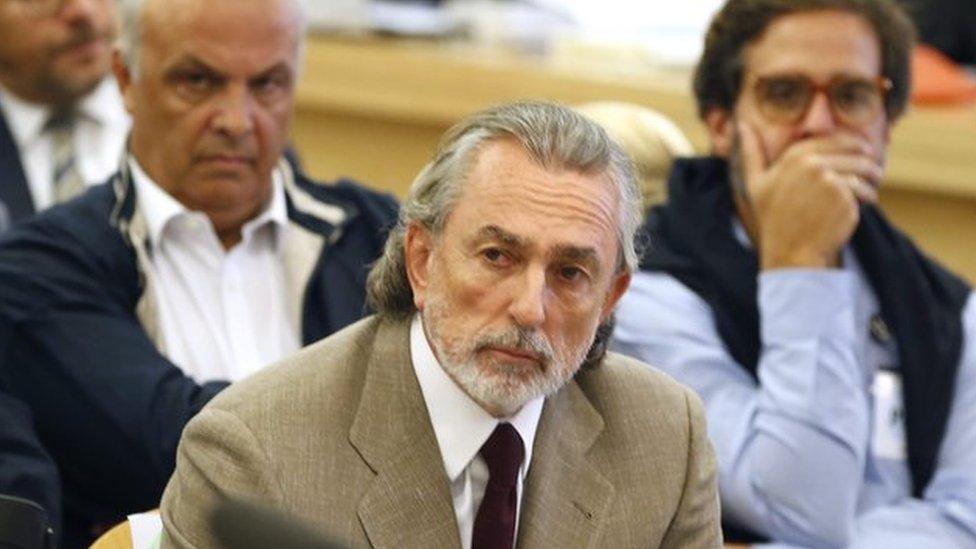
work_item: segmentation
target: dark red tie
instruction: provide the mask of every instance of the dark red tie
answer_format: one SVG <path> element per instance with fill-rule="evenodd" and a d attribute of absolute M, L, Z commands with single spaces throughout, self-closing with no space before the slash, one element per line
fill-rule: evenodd
<path fill-rule="evenodd" d="M 515 538 L 516 515 L 518 501 L 517 486 L 518 472 L 524 458 L 523 443 L 518 433 L 510 423 L 498 424 L 492 434 L 482 447 L 480 453 L 487 465 L 489 472 L 489 479 L 475 521 L 472 540 L 472 549 L 512 549 Z"/>

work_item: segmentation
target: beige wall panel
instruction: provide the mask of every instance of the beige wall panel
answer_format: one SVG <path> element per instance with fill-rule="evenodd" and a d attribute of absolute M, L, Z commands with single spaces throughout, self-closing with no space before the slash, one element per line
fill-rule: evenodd
<path fill-rule="evenodd" d="M 415 176 L 432 154 L 441 135 L 447 127 L 375 119 L 318 110 L 300 110 L 294 122 L 292 136 L 306 171 L 316 179 L 328 181 L 344 176 L 358 180 L 373 187 L 391 191 L 402 198 Z"/>
<path fill-rule="evenodd" d="M 626 64 L 598 62 L 604 58 L 563 54 L 548 58 L 497 51 L 472 50 L 429 43 L 345 40 L 314 37 L 309 42 L 305 72 L 299 87 L 293 140 L 310 174 L 326 181 L 345 175 L 402 197 L 416 173 L 430 157 L 442 132 L 463 116 L 497 102 L 529 98 L 554 100 L 569 104 L 600 100 L 628 101 L 655 108 L 676 122 L 700 152 L 707 149 L 707 136 L 695 113 L 686 71 L 654 69 L 636 57 Z M 976 105 L 948 108 L 914 108 L 894 129 L 890 150 L 888 175 L 881 200 L 890 217 L 916 239 L 923 248 L 971 281 L 976 282 L 976 110 Z"/>
<path fill-rule="evenodd" d="M 976 200 L 957 197 L 950 198 L 897 189 L 886 189 L 882 191 L 881 204 L 890 219 L 910 236 L 928 253 L 972 283 L 976 283 Z"/>

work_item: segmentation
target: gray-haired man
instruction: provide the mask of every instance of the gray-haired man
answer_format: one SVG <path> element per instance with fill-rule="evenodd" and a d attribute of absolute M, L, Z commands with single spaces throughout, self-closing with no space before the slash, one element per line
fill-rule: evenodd
<path fill-rule="evenodd" d="M 596 125 L 562 107 L 536 103 L 504 106 L 472 116 L 455 127 L 413 185 L 383 258 L 372 270 L 367 295 L 378 313 L 273 368 L 273 375 L 258 375 L 224 393 L 187 426 L 178 455 L 177 468 L 163 499 L 164 547 L 210 547 L 208 512 L 226 494 L 256 498 L 285 509 L 357 547 L 511 547 L 517 539 L 519 547 L 720 547 L 714 463 L 697 400 L 685 389 L 636 362 L 605 352 L 606 324 L 635 267 L 634 235 L 641 216 L 630 162 Z"/>
<path fill-rule="evenodd" d="M 115 56 L 114 70 L 133 123 L 127 156 L 112 181 L 8 231 L 0 243 L 0 387 L 30 406 L 39 437 L 57 463 L 62 482 L 65 547 L 88 546 L 96 533 L 130 513 L 155 508 L 173 468 L 177 443 L 185 423 L 221 388 L 363 317 L 367 268 L 382 252 L 386 230 L 395 222 L 396 202 L 347 180 L 319 186 L 281 160 L 289 128 L 303 41 L 304 16 L 300 0 L 135 0 L 124 55 Z"/>

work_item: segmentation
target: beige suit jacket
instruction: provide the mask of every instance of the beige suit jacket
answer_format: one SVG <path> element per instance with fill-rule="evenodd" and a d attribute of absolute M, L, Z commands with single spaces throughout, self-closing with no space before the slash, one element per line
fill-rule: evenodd
<path fill-rule="evenodd" d="M 188 424 L 179 447 L 176 470 L 165 492 L 161 509 L 164 526 L 163 547 L 217 547 L 207 522 L 212 509 L 220 497 L 244 497 L 282 509 L 355 547 L 414 548 L 460 548 L 459 535 L 448 481 L 423 397 L 410 361 L 409 324 L 370 317 L 225 390 Z M 532 463 L 524 484 L 518 548 L 582 548 L 721 547 L 715 464 L 698 399 L 687 389 L 636 361 L 612 354 L 598 368 L 584 370 L 545 403 L 536 438 Z"/>

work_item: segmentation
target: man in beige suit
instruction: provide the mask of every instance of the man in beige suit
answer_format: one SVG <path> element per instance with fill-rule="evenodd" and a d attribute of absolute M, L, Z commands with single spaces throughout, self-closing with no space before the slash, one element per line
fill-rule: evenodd
<path fill-rule="evenodd" d="M 565 108 L 536 102 L 503 106 L 471 116 L 449 132 L 433 160 L 415 180 L 384 254 L 369 276 L 369 300 L 377 314 L 226 390 L 189 424 L 180 443 L 176 471 L 163 497 L 164 547 L 213 547 L 209 516 L 219 500 L 230 497 L 252 499 L 282 509 L 356 547 L 720 547 L 715 466 L 698 400 L 686 389 L 642 364 L 605 351 L 612 311 L 638 261 L 633 238 L 642 217 L 630 161 L 597 126 Z"/>

